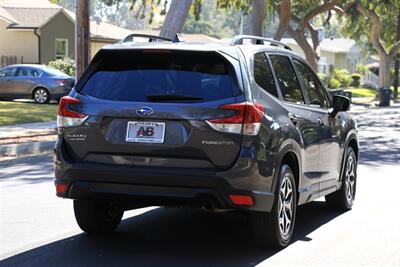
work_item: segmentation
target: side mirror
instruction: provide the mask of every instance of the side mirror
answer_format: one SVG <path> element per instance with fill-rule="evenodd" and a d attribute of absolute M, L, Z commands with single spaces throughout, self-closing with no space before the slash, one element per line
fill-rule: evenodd
<path fill-rule="evenodd" d="M 351 108 L 350 107 L 351 102 L 349 98 L 341 95 L 334 95 L 333 97 L 332 106 L 333 110 L 331 114 L 333 116 L 337 116 L 335 115 L 339 112 L 347 111 Z"/>

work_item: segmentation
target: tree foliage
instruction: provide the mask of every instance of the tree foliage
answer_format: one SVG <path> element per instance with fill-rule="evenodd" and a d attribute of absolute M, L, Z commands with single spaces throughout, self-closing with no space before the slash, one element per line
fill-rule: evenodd
<path fill-rule="evenodd" d="M 67 58 L 62 58 L 64 59 L 59 59 L 52 61 L 51 60 L 48 64 L 48 66 L 61 71 L 70 76 L 75 76 L 75 62 L 73 59 Z"/>
<path fill-rule="evenodd" d="M 100 0 L 108 6 L 120 6 L 125 4 L 129 4 L 129 8 L 133 17 L 143 19 L 147 18 L 149 24 L 152 24 L 154 17 L 156 13 L 160 15 L 166 15 L 169 0 Z"/>
<path fill-rule="evenodd" d="M 382 30 L 380 38 L 387 49 L 390 49 L 396 41 L 395 30 L 397 27 L 396 19 L 400 5 L 400 0 L 379 0 L 367 1 L 363 1 L 352 1 L 347 3 L 346 13 L 349 15 L 346 18 L 343 30 L 347 36 L 361 43 L 368 42 L 371 31 L 372 25 L 371 19 L 359 12 L 356 8 L 360 5 L 363 6 L 368 10 L 373 10 L 380 18 L 382 25 Z M 371 50 L 373 50 L 372 44 L 370 43 Z"/>
<path fill-rule="evenodd" d="M 394 58 L 397 54 L 400 47 L 400 41 L 396 41 L 396 37 L 394 29 L 398 28 L 397 27 L 396 17 L 399 11 L 400 5 L 400 0 L 355 0 L 347 3 L 344 7 L 344 11 L 348 14 L 347 18 L 346 29 L 347 34 L 360 42 L 365 42 L 369 40 L 370 48 L 374 50 L 378 55 L 380 60 L 379 69 L 379 87 L 389 87 L 391 82 L 390 73 L 391 64 Z"/>
<path fill-rule="evenodd" d="M 218 8 L 214 0 L 204 0 L 201 4 L 201 10 L 200 14 L 197 14 L 197 8 L 193 4 L 190 11 L 184 27 L 183 32 L 188 33 L 200 33 L 208 35 L 213 37 L 220 38 L 227 38 L 231 37 L 240 33 L 240 28 L 241 12 L 235 9 L 236 8 L 231 8 L 224 10 Z"/>

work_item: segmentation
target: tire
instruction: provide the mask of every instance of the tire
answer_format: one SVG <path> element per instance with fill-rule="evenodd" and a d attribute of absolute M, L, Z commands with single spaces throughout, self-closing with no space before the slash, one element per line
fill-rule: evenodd
<path fill-rule="evenodd" d="M 120 223 L 124 212 L 112 206 L 108 203 L 102 202 L 98 202 L 91 200 L 74 200 L 74 211 L 76 220 L 80 228 L 85 232 L 89 234 L 101 234 L 110 233 L 114 231 Z"/>
<path fill-rule="evenodd" d="M 328 206 L 336 210 L 343 211 L 347 211 L 352 209 L 355 197 L 356 189 L 357 165 L 357 159 L 354 150 L 349 146 L 346 153 L 345 162 L 345 168 L 343 172 L 343 176 L 341 179 L 342 183 L 341 188 L 337 191 L 326 196 L 325 197 L 326 202 Z"/>
<path fill-rule="evenodd" d="M 297 197 L 297 191 L 293 173 L 291 169 L 288 165 L 284 164 L 281 167 L 275 192 L 275 199 L 271 212 L 253 212 L 251 215 L 251 220 L 253 235 L 256 241 L 261 244 L 276 248 L 282 248 L 287 246 L 290 242 L 293 232 L 296 217 Z M 282 206 L 282 196 L 287 200 L 291 199 L 289 204 Z M 283 221 L 284 225 L 279 223 Z M 289 224 L 287 224 L 288 220 L 290 220 Z"/>
<path fill-rule="evenodd" d="M 34 101 L 39 104 L 44 104 L 48 103 L 50 99 L 50 95 L 49 91 L 45 88 L 41 87 L 34 89 L 32 96 Z"/>

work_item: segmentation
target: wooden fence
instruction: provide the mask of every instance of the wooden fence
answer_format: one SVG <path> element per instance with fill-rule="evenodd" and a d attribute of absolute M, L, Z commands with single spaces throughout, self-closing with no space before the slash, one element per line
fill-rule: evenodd
<path fill-rule="evenodd" d="M 9 65 L 18 64 L 22 64 L 24 63 L 23 58 L 23 56 L 17 57 L 19 56 L 0 56 L 0 67 L 4 67 Z"/>

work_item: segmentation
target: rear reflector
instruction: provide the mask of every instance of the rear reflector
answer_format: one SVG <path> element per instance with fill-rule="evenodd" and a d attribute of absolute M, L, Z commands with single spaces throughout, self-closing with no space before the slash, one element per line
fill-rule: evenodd
<path fill-rule="evenodd" d="M 71 127 L 81 125 L 88 117 L 88 116 L 75 111 L 71 111 L 68 107 L 72 105 L 80 104 L 82 102 L 78 99 L 70 96 L 66 96 L 62 97 L 59 103 L 57 121 L 57 126 L 60 127 Z"/>
<path fill-rule="evenodd" d="M 67 188 L 67 184 L 61 183 L 57 183 L 55 184 L 56 188 L 56 191 L 57 195 L 64 195 L 66 193 L 68 186 Z"/>
<path fill-rule="evenodd" d="M 254 203 L 253 200 L 252 196 L 242 195 L 229 195 L 230 200 L 236 205 L 249 206 L 253 206 Z"/>
<path fill-rule="evenodd" d="M 235 133 L 247 135 L 257 135 L 260 128 L 264 113 L 264 109 L 261 105 L 249 102 L 244 102 L 242 103 L 236 103 L 223 105 L 219 107 L 219 109 L 230 110 L 236 110 L 237 112 L 234 116 L 225 118 L 221 118 L 208 120 L 206 122 L 215 130 L 223 132 Z"/>

